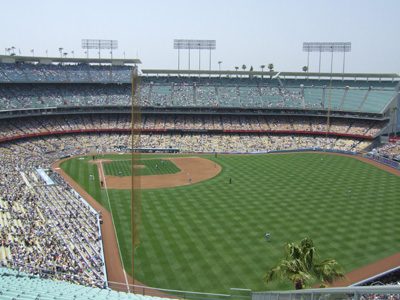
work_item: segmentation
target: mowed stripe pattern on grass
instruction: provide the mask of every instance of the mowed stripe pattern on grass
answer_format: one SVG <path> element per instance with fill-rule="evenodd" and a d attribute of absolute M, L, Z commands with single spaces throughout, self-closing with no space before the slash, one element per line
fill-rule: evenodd
<path fill-rule="evenodd" d="M 134 171 L 136 176 L 154 175 L 175 174 L 181 171 L 173 162 L 169 160 L 157 159 L 148 159 L 144 160 L 135 161 L 136 165 L 140 165 L 144 168 L 139 168 Z M 119 172 L 121 172 L 122 176 L 131 176 L 132 172 L 131 167 L 131 160 L 115 160 L 115 161 L 103 163 L 104 171 L 105 175 L 119 176 Z"/>
<path fill-rule="evenodd" d="M 254 291 L 294 288 L 290 282 L 282 282 L 266 287 L 261 279 L 269 268 L 277 264 L 283 255 L 283 245 L 287 242 L 298 242 L 307 235 L 313 239 L 322 258 L 334 257 L 349 271 L 390 255 L 396 253 L 400 235 L 400 229 L 387 224 L 387 220 L 394 220 L 400 211 L 397 201 L 400 190 L 400 181 L 398 177 L 349 157 L 311 153 L 296 154 L 225 156 L 204 156 L 222 165 L 222 172 L 210 180 L 188 186 L 141 191 L 142 244 L 135 250 L 135 278 L 151 286 L 174 289 L 221 293 L 228 293 L 230 288 L 248 288 Z M 130 207 L 130 193 L 110 191 L 113 210 L 120 220 L 116 224 L 127 271 L 130 272 L 130 223 L 128 211 Z M 266 244 L 265 235 L 267 231 L 271 232 L 271 242 Z"/>
<path fill-rule="evenodd" d="M 395 242 L 398 238 L 391 228 L 379 222 L 370 222 L 370 218 L 387 218 L 386 210 L 393 219 L 399 211 L 392 197 L 399 192 L 399 178 L 352 158 L 329 155 L 304 153 L 260 156 L 220 156 L 215 160 L 223 166 L 223 172 L 219 176 L 200 185 L 142 192 L 143 243 L 137 251 L 137 276 L 142 277 L 141 265 L 143 261 L 143 281 L 154 286 L 226 293 L 232 287 L 258 290 L 292 288 L 291 283 L 284 282 L 267 287 L 262 283 L 263 274 L 282 258 L 284 242 L 298 241 L 307 236 L 313 238 L 322 257 L 333 257 L 339 260 L 348 271 L 396 252 Z M 272 235 L 272 243 L 266 244 L 264 236 L 268 230 Z M 152 266 L 150 270 L 145 269 L 150 260 Z M 167 276 L 158 276 L 167 269 Z M 190 257 L 189 265 L 185 257 Z M 351 188 L 351 197 L 347 195 Z M 146 255 L 141 259 L 143 251 Z"/>
<path fill-rule="evenodd" d="M 88 163 L 92 158 L 92 156 L 85 156 L 87 157 L 82 157 L 70 159 L 63 161 L 60 166 L 70 177 L 82 187 L 95 199 L 101 203 L 104 207 L 108 207 L 107 203 L 102 201 L 102 192 L 100 188 L 99 174 L 97 169 L 97 165 Z M 93 175 L 94 180 L 90 180 L 90 175 Z"/>

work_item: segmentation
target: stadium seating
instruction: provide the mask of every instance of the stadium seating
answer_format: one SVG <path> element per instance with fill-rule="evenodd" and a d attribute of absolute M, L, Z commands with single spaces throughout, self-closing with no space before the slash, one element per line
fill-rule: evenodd
<path fill-rule="evenodd" d="M 346 111 L 358 111 L 361 106 L 362 102 L 367 94 L 367 90 L 363 89 L 364 90 L 358 89 L 351 89 L 347 90 L 343 104 L 340 108 Z"/>
<path fill-rule="evenodd" d="M 141 128 L 148 130 L 161 130 L 176 131 L 177 136 L 181 135 L 181 130 L 225 130 L 234 131 L 235 135 L 244 134 L 243 130 L 251 131 L 266 130 L 271 134 L 305 132 L 315 132 L 324 133 L 326 129 L 326 118 L 321 118 L 294 116 L 238 116 L 232 115 L 212 116 L 190 115 L 143 115 Z M 93 114 L 89 115 L 76 115 L 66 118 L 62 116 L 44 117 L 17 118 L 9 120 L 0 121 L 0 139 L 14 138 L 35 135 L 39 132 L 46 135 L 73 130 L 83 131 L 104 130 L 112 130 L 116 132 L 130 128 L 130 122 L 125 115 L 112 115 Z M 331 119 L 330 132 L 341 134 L 351 134 L 359 136 L 374 136 L 382 130 L 383 123 L 372 120 L 361 120 Z M 43 142 L 52 138 L 43 136 L 36 142 L 41 145 L 42 151 L 53 151 L 60 148 L 60 138 L 57 144 Z M 145 146 L 157 148 L 159 146 L 154 142 L 146 142 Z M 218 135 L 214 133 L 207 133 L 211 139 L 215 139 Z M 212 151 L 211 147 L 207 149 L 203 144 L 202 151 Z M 169 144 L 162 139 L 158 143 L 164 145 Z M 108 140 L 104 140 L 99 146 L 103 147 Z M 152 141 L 154 141 L 157 135 L 153 136 Z M 254 151 L 263 151 L 256 148 Z M 71 141 L 71 145 L 76 144 Z M 77 147 L 82 148 L 82 144 Z M 92 133 L 93 138 L 96 135 Z"/>
<path fill-rule="evenodd" d="M 71 82 L 80 83 L 96 82 L 100 83 L 117 82 L 123 82 L 128 83 L 131 79 L 131 67 L 117 66 L 91 66 L 87 64 L 52 64 L 44 65 L 28 63 L 10 64 L 6 64 L 0 63 L 0 82 L 31 82 L 35 83 L 46 82 Z"/>
<path fill-rule="evenodd" d="M 280 80 L 237 78 L 159 77 L 148 76 L 143 78 L 140 92 L 142 106 L 161 107 L 231 107 L 256 108 L 327 109 L 330 101 L 330 109 L 337 110 L 371 112 L 381 113 L 384 107 L 395 94 L 395 84 L 390 82 L 371 82 L 369 87 L 367 83 L 360 81 L 333 81 L 331 90 L 329 81 L 307 80 Z M 0 64 L 0 109 L 33 108 L 81 106 L 107 106 L 112 105 L 129 106 L 131 93 L 130 81 L 131 67 L 127 66 L 95 66 L 84 64 L 72 65 Z M 373 83 L 372 91 L 367 92 Z"/>
<path fill-rule="evenodd" d="M 55 113 L 19 115 L 15 117 L 0 119 L 0 154 L 2 161 L 0 168 L 0 259 L 7 259 L 8 269 L 0 268 L 0 298 L 43 299 L 70 299 L 78 297 L 97 298 L 144 299 L 140 296 L 129 295 L 102 289 L 94 289 L 87 286 L 105 287 L 100 284 L 106 277 L 101 249 L 101 235 L 98 230 L 98 215 L 85 204 L 62 179 L 54 175 L 58 185 L 48 185 L 40 175 L 38 169 L 47 169 L 51 163 L 65 155 L 80 155 L 96 151 L 100 153 L 113 152 L 130 147 L 132 126 L 130 114 L 131 94 L 131 66 L 106 66 L 83 64 L 59 65 L 19 64 L 0 64 L 0 115 L 7 117 L 6 111 L 54 107 L 60 110 Z M 140 137 L 140 146 L 145 149 L 176 148 L 185 153 L 206 152 L 236 152 L 244 153 L 312 149 L 360 152 L 371 146 L 372 138 L 380 134 L 387 121 L 378 118 L 396 92 L 394 83 L 338 80 L 332 82 L 332 90 L 327 85 L 328 80 L 252 78 L 145 76 L 139 91 L 142 107 L 150 111 L 144 110 L 139 127 L 143 130 Z M 14 273 L 12 261 L 47 268 L 57 265 L 56 270 L 61 272 L 53 278 L 78 284 L 32 278 L 33 267 L 23 267 L 21 271 L 32 272 L 21 276 Z M 42 258 L 47 256 L 45 239 L 42 232 L 53 242 L 52 249 L 62 255 L 49 262 Z M 125 107 L 121 113 L 86 113 L 86 108 Z M 396 155 L 400 154 L 399 145 L 376 150 Z M 335 112 L 327 125 L 326 112 L 328 108 Z M 26 231 L 28 225 L 34 224 L 35 234 Z M 77 109 L 71 113 L 61 113 L 66 108 Z M 364 117 L 363 113 L 373 113 L 377 115 Z M 74 224 L 78 223 L 85 230 L 79 230 Z M 24 202 L 27 196 L 31 209 Z M 25 282 L 28 275 L 32 285 Z M 80 276 L 73 276 L 78 271 Z"/>
<path fill-rule="evenodd" d="M 382 111 L 388 103 L 388 99 L 393 99 L 391 98 L 395 96 L 396 92 L 397 91 L 391 90 L 392 91 L 382 90 L 374 90 L 376 89 L 369 91 L 368 97 L 367 98 L 364 104 L 361 108 L 361 111 L 366 112 L 373 110 Z"/>
<path fill-rule="evenodd" d="M 110 299 L 143 300 L 156 300 L 167 299 L 156 296 L 146 296 L 138 294 L 121 292 L 115 290 L 95 288 L 80 286 L 61 281 L 56 281 L 49 279 L 42 279 L 38 276 L 33 275 L 9 268 L 0 267 L 0 299 L 28 299 L 43 300 L 58 299 L 62 300 L 85 299 Z"/>

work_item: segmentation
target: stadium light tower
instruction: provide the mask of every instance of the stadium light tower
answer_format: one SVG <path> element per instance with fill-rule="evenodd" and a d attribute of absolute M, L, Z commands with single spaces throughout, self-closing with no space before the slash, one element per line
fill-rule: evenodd
<path fill-rule="evenodd" d="M 216 48 L 216 41 L 214 40 L 196 40 L 178 39 L 174 39 L 174 49 L 178 49 L 178 71 L 180 68 L 180 49 L 188 49 L 189 56 L 188 57 L 189 61 L 188 64 L 189 64 L 188 68 L 190 71 L 190 50 L 192 49 L 199 50 L 199 71 L 201 68 L 201 50 L 210 50 L 209 67 L 210 71 L 211 69 L 211 50 L 215 50 Z"/>
<path fill-rule="evenodd" d="M 118 41 L 116 40 L 108 40 L 88 39 L 82 39 L 82 49 L 87 49 L 87 58 L 89 58 L 89 49 L 98 49 L 99 59 L 101 58 L 101 49 L 111 49 L 111 58 L 113 58 L 112 53 L 113 55 L 113 49 L 118 49 Z"/>
<path fill-rule="evenodd" d="M 327 113 L 326 136 L 326 147 L 328 148 L 329 143 L 328 138 L 330 119 L 331 96 L 332 90 L 332 82 L 333 60 L 333 52 L 343 52 L 344 54 L 351 51 L 351 42 L 303 42 L 303 51 L 308 53 L 308 59 L 310 52 L 320 52 L 319 59 L 319 72 L 320 74 L 321 60 L 321 52 L 331 52 L 331 72 L 329 92 L 329 100 Z M 345 56 L 343 62 L 343 74 L 345 69 Z M 307 62 L 307 68 L 309 63 L 309 58 Z"/>
<path fill-rule="evenodd" d="M 343 74 L 345 70 L 345 53 L 351 51 L 351 42 L 304 42 L 303 45 L 303 52 L 307 52 L 308 53 L 307 62 L 307 67 L 309 70 L 309 53 L 312 52 L 319 52 L 319 74 L 321 71 L 321 53 L 324 52 L 330 52 L 331 54 L 331 72 L 332 74 L 333 58 L 333 52 L 342 52 L 344 53 L 343 64 Z"/>

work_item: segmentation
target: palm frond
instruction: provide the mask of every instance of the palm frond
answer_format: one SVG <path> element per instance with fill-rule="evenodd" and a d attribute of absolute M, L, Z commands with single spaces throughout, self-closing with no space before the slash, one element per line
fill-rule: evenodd
<path fill-rule="evenodd" d="M 340 278 L 344 279 L 345 278 L 344 274 L 344 270 L 342 266 L 335 260 L 331 258 L 327 258 L 320 263 L 315 265 L 314 267 L 314 271 L 317 276 L 317 277 L 322 278 L 322 280 L 326 282 L 331 283 L 336 279 Z"/>
<path fill-rule="evenodd" d="M 332 283 L 333 280 L 337 278 L 344 278 L 343 269 L 341 265 L 335 260 L 330 258 L 326 259 L 320 263 L 316 265 L 315 260 L 318 255 L 311 238 L 307 237 L 300 242 L 300 244 L 290 243 L 286 243 L 284 247 L 285 251 L 285 257 L 278 266 L 273 267 L 264 277 L 264 279 L 267 284 L 277 279 L 287 278 L 296 285 L 296 288 L 302 288 L 306 282 L 314 278 L 314 276 L 327 282 Z"/>

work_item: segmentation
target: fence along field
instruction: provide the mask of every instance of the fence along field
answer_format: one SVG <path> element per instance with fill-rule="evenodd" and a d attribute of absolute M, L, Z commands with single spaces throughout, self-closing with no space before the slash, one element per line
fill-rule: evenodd
<path fill-rule="evenodd" d="M 223 168 L 217 177 L 202 182 L 185 186 L 141 191 L 141 244 L 135 249 L 135 278 L 153 287 L 219 293 L 227 293 L 230 288 L 247 288 L 256 291 L 292 289 L 292 284 L 287 281 L 266 287 L 261 280 L 267 270 L 278 263 L 282 256 L 283 244 L 287 242 L 298 242 L 307 235 L 312 238 L 322 257 L 333 257 L 342 264 L 347 272 L 396 253 L 400 237 L 400 228 L 393 224 L 400 212 L 400 207 L 397 202 L 400 191 L 400 181 L 399 177 L 350 157 L 317 153 L 290 153 L 286 154 L 251 155 L 234 155 L 202 156 L 219 164 Z M 127 273 L 131 271 L 130 248 L 130 190 L 109 190 L 110 202 L 116 221 L 116 228 Z M 92 187 L 87 180 L 92 170 L 88 158 L 82 160 L 74 159 L 64 162 L 62 168 L 106 208 L 104 190 Z M 265 232 L 271 232 L 271 243 L 265 243 Z M 141 156 L 156 159 L 167 156 Z"/>

